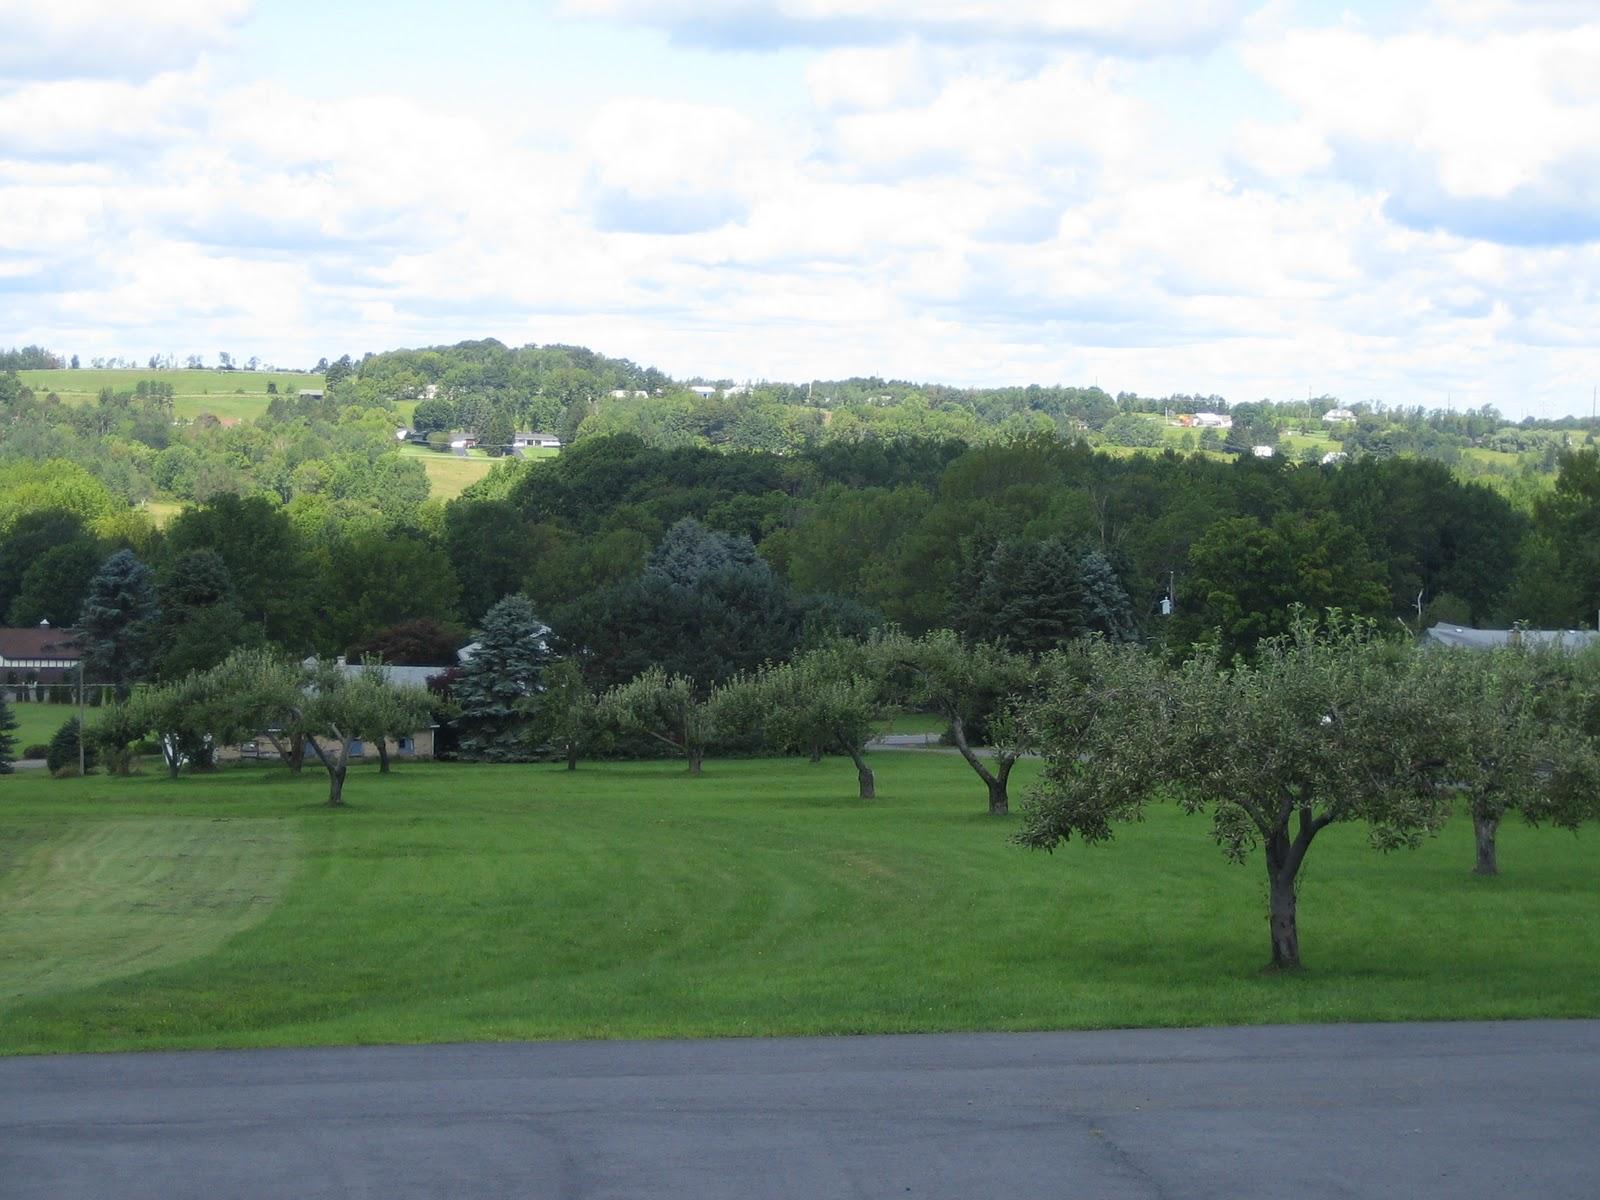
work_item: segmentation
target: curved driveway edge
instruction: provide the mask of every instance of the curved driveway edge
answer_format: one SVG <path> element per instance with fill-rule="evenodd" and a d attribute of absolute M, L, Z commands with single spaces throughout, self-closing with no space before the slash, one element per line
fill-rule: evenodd
<path fill-rule="evenodd" d="M 0 1060 L 0 1197 L 385 1197 L 757 1198 L 914 1197 L 1274 1199 L 1528 1197 L 1590 1199 L 1600 1192 L 1600 1020 L 749 1040 L 503 1044 L 62 1056 Z"/>

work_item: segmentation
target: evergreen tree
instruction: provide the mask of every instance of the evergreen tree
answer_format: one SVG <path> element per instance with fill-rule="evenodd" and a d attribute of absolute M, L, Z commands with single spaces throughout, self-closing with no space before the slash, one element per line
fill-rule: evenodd
<path fill-rule="evenodd" d="M 10 705 L 4 695 L 0 693 L 0 774 L 8 774 L 12 772 L 16 746 L 13 732 L 17 727 L 17 723 L 11 711 Z"/>
<path fill-rule="evenodd" d="M 179 679 L 192 671 L 207 670 L 223 661 L 234 649 L 261 641 L 260 628 L 246 622 L 236 600 L 231 577 L 222 556 L 209 547 L 183 552 L 173 561 L 159 589 L 161 613 L 157 671 L 162 679 Z"/>
<path fill-rule="evenodd" d="M 129 551 L 121 549 L 107 558 L 93 578 L 77 622 L 85 672 L 100 681 L 112 684 L 119 698 L 126 698 L 133 683 L 150 676 L 157 644 L 159 612 L 152 572 Z"/>
<path fill-rule="evenodd" d="M 1109 640 L 1121 642 L 1136 640 L 1137 634 L 1131 602 L 1111 564 L 1101 552 L 1092 550 L 1084 554 L 1078 562 L 1078 584 L 1081 597 L 1081 614 L 1084 631 L 1101 633 Z"/>
<path fill-rule="evenodd" d="M 479 630 L 475 631 L 476 645 L 452 691 L 461 711 L 458 724 L 462 757 L 482 761 L 499 762 L 524 760 L 530 757 L 527 735 L 527 709 L 532 699 L 542 690 L 542 675 L 551 658 L 546 639 L 550 632 L 524 595 L 507 596 L 488 611 Z"/>
<path fill-rule="evenodd" d="M 659 576 L 680 587 L 695 587 L 707 576 L 735 569 L 749 569 L 765 573 L 771 573 L 748 537 L 710 530 L 692 517 L 685 517 L 670 528 L 650 556 L 646 570 L 648 574 Z"/>
<path fill-rule="evenodd" d="M 963 581 L 967 594 L 958 596 L 954 609 L 963 633 L 977 640 L 999 642 L 1012 649 L 1029 653 L 1043 653 L 1082 633 L 1084 625 L 1084 598 L 1079 580 L 1078 561 L 1062 540 L 1054 538 L 1039 542 L 1009 541 L 998 543 L 980 568 L 969 571 Z"/>
<path fill-rule="evenodd" d="M 81 729 L 78 719 L 75 715 L 60 726 L 48 744 L 46 767 L 53 774 L 65 768 L 77 769 L 79 759 L 79 745 Z M 92 770 L 97 764 L 98 757 L 95 746 L 92 741 L 84 746 L 84 770 Z"/>

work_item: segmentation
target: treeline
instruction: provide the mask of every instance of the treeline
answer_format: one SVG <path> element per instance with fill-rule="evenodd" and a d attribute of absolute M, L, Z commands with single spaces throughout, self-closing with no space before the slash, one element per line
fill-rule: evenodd
<path fill-rule="evenodd" d="M 20 348 L 0 349 L 0 372 L 27 370 L 61 369 L 67 366 L 67 360 L 37 345 L 30 345 Z"/>
<path fill-rule="evenodd" d="M 223 492 L 184 508 L 163 529 L 122 506 L 101 480 L 71 462 L 0 463 L 0 617 L 12 624 L 73 624 L 101 562 L 123 548 L 154 570 L 168 636 L 157 659 L 159 678 L 216 662 L 239 645 L 269 643 L 295 655 L 354 653 L 397 623 L 430 621 L 458 645 L 502 596 L 524 594 L 597 684 L 619 683 L 654 665 L 710 685 L 827 637 L 893 624 L 914 633 L 943 629 L 1036 654 L 1090 633 L 1181 650 L 1198 643 L 1248 655 L 1262 638 L 1285 631 L 1295 604 L 1405 622 L 1574 627 L 1591 620 L 1600 602 L 1600 561 L 1592 533 L 1600 516 L 1600 468 L 1593 450 L 1566 454 L 1557 485 L 1531 516 L 1432 462 L 1394 458 L 1318 468 L 1255 458 L 1226 461 L 1170 453 L 1119 458 L 1037 434 L 1008 444 L 913 441 L 829 444 L 794 455 L 651 448 L 632 435 L 582 441 L 556 461 L 506 461 L 454 503 L 438 505 L 392 455 L 351 459 L 291 498 Z"/>

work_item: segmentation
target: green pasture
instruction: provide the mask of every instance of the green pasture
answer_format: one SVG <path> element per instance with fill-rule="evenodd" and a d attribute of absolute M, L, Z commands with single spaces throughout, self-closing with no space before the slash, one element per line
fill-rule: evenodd
<path fill-rule="evenodd" d="M 848 761 L 712 761 L 698 780 L 673 763 L 585 764 L 579 769 L 402 764 L 388 778 L 358 767 L 347 786 L 348 810 L 324 808 L 325 779 L 259 767 L 171 781 L 160 775 L 58 781 L 23 773 L 0 781 L 0 1052 L 521 1039 L 705 1036 L 1600 1015 L 1600 918 L 1593 839 L 1511 825 L 1502 836 L 1503 878 L 1473 878 L 1470 828 L 1458 823 L 1417 853 L 1374 854 L 1358 829 L 1329 829 L 1308 859 L 1300 907 L 1306 972 L 1285 978 L 1257 971 L 1268 955 L 1262 866 L 1226 864 L 1201 820 L 1162 809 L 1100 849 L 1071 845 L 1051 856 L 1008 845 L 1015 821 L 987 817 L 983 792 L 960 759 L 934 751 L 875 754 L 881 799 L 860 802 Z"/>
<path fill-rule="evenodd" d="M 141 380 L 168 383 L 174 387 L 174 416 L 189 419 L 206 412 L 219 418 L 249 420 L 261 415 L 272 398 L 267 390 L 268 382 L 275 383 L 279 393 L 292 396 L 302 389 L 322 389 L 324 380 L 318 375 L 289 372 L 263 372 L 199 370 L 100 369 L 32 370 L 17 372 L 22 382 L 40 396 L 54 391 L 65 403 L 93 403 L 105 387 L 118 392 L 133 391 Z"/>

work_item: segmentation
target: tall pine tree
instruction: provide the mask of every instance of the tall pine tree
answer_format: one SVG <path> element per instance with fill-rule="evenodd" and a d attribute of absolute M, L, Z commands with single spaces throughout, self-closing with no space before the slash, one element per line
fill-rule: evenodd
<path fill-rule="evenodd" d="M 546 639 L 551 631 L 537 616 L 530 601 L 520 594 L 503 598 L 489 610 L 476 634 L 476 645 L 452 691 L 461 711 L 458 723 L 461 757 L 480 761 L 497 762 L 527 760 L 533 756 L 528 736 L 529 704 L 542 689 L 542 675 L 551 658 Z"/>
<path fill-rule="evenodd" d="M 126 698 L 133 683 L 150 677 L 158 639 L 159 611 L 153 573 L 128 550 L 124 549 L 107 558 L 92 580 L 76 625 L 86 676 L 113 685 L 118 699 Z"/>

